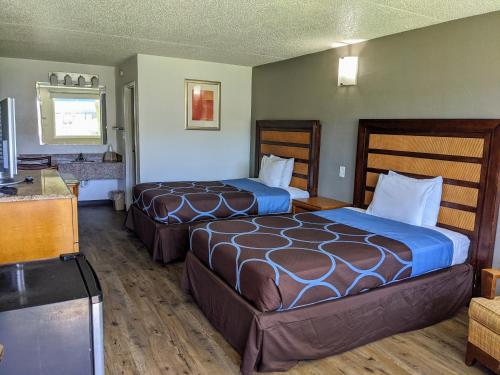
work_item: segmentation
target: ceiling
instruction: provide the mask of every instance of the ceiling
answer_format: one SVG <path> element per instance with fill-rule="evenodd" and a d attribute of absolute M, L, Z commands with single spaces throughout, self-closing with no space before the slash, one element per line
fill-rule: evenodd
<path fill-rule="evenodd" d="M 116 65 L 136 53 L 186 58 L 252 66 L 286 59 L 331 48 L 344 41 L 366 40 L 464 17 L 500 10 L 500 0 L 175 0 L 6 0 L 0 0 L 0 56 L 16 57 L 107 65 Z"/>

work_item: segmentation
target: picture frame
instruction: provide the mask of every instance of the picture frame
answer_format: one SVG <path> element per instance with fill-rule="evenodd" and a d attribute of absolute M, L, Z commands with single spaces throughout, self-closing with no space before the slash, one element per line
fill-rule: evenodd
<path fill-rule="evenodd" d="M 215 81 L 198 80 L 192 79 L 185 79 L 185 130 L 220 130 L 221 120 L 221 82 Z"/>

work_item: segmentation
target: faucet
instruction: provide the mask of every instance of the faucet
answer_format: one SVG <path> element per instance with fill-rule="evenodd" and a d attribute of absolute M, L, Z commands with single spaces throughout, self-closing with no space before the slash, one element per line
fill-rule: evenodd
<path fill-rule="evenodd" d="M 82 162 L 86 161 L 86 159 L 83 155 L 83 153 L 79 153 L 78 157 L 74 160 L 78 162 Z"/>

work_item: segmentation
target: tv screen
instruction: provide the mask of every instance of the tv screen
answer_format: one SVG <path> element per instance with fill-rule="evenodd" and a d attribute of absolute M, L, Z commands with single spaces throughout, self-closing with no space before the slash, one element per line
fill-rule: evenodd
<path fill-rule="evenodd" d="M 7 98 L 0 101 L 0 178 L 13 178 L 17 173 L 17 162 L 16 141 L 15 118 L 15 102 L 13 98 Z"/>

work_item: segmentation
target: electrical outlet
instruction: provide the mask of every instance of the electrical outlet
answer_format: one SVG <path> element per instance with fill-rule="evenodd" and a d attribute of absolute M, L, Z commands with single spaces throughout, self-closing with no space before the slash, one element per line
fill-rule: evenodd
<path fill-rule="evenodd" d="M 339 173 L 339 177 L 344 178 L 345 178 L 346 168 L 345 166 L 340 166 Z"/>

